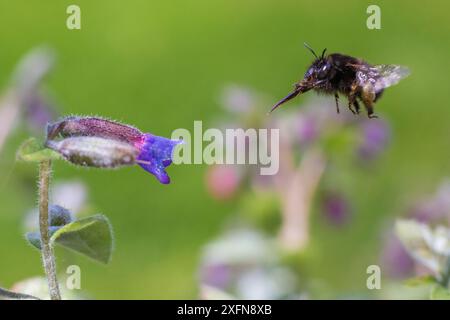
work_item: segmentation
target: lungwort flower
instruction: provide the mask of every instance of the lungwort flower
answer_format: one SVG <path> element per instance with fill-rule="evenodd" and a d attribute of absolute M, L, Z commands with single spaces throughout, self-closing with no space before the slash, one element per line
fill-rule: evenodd
<path fill-rule="evenodd" d="M 176 145 L 181 144 L 182 140 L 173 140 L 147 133 L 143 133 L 134 127 L 113 121 L 95 117 L 68 117 L 48 125 L 46 146 L 56 151 L 68 161 L 77 165 L 104 168 L 114 168 L 127 165 L 137 164 L 155 176 L 161 183 L 166 184 L 170 183 L 170 179 L 165 170 L 172 162 L 173 151 Z"/>

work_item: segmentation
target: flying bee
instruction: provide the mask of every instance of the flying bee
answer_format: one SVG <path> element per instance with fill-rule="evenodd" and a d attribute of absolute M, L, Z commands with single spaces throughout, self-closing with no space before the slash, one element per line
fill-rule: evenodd
<path fill-rule="evenodd" d="M 389 87 L 396 84 L 402 79 L 409 75 L 409 68 L 396 65 L 371 65 L 361 59 L 337 53 L 325 55 L 327 49 L 324 49 L 320 57 L 316 54 L 312 48 L 305 43 L 305 47 L 314 55 L 315 59 L 305 74 L 303 79 L 294 85 L 294 90 L 284 98 L 278 102 L 272 107 L 270 113 L 281 105 L 299 95 L 312 89 L 319 93 L 334 94 L 337 113 L 339 113 L 339 93 L 348 97 L 348 107 L 353 114 L 359 114 L 360 108 L 358 100 L 362 101 L 367 112 L 369 118 L 374 118 L 378 117 L 374 113 L 374 104 L 381 96 L 385 88 Z"/>

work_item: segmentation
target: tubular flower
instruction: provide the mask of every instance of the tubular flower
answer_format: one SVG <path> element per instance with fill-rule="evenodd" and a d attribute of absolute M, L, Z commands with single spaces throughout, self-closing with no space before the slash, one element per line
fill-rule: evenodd
<path fill-rule="evenodd" d="M 104 168 L 114 168 L 127 165 L 137 164 L 155 176 L 161 183 L 166 184 L 170 183 L 170 179 L 165 170 L 172 162 L 174 148 L 183 141 L 173 140 L 147 133 L 143 133 L 134 127 L 109 120 L 96 117 L 68 117 L 47 126 L 47 137 L 46 146 L 58 152 L 68 161 L 77 165 Z"/>

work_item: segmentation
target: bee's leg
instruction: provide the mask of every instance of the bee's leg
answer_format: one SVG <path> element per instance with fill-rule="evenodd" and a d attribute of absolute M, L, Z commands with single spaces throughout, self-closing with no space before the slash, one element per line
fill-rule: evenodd
<path fill-rule="evenodd" d="M 360 113 L 360 106 L 356 98 L 355 98 L 353 102 L 353 105 L 355 109 L 357 115 L 358 114 Z"/>
<path fill-rule="evenodd" d="M 373 109 L 373 105 L 376 95 L 372 87 L 370 86 L 365 86 L 362 91 L 362 93 L 361 98 L 367 111 L 368 117 L 371 118 L 377 118 L 377 117 L 374 113 Z"/>
<path fill-rule="evenodd" d="M 334 97 L 335 95 L 336 109 L 336 110 L 338 114 L 340 113 L 339 108 L 339 96 L 337 92 L 335 92 Z"/>
<path fill-rule="evenodd" d="M 349 96 L 348 99 L 348 107 L 350 111 L 354 114 L 355 114 L 359 113 L 352 108 L 352 107 L 355 103 L 356 102 L 356 98 L 353 96 Z"/>
<path fill-rule="evenodd" d="M 356 97 L 357 89 L 358 87 L 356 83 L 353 83 L 351 87 L 350 91 L 348 94 L 348 107 L 350 111 L 354 114 L 358 114 L 359 112 L 359 106 L 357 100 L 356 102 Z M 354 106 L 355 106 L 355 110 L 351 107 Z"/>

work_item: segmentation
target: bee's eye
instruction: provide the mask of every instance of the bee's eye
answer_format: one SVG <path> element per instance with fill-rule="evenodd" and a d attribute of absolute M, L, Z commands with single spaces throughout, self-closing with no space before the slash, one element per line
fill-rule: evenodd
<path fill-rule="evenodd" d="M 329 69 L 329 65 L 328 64 L 324 64 L 319 70 L 318 73 L 318 78 L 322 79 L 326 77 L 328 73 Z"/>
<path fill-rule="evenodd" d="M 305 78 L 309 78 L 313 73 L 314 72 L 313 68 L 309 68 L 311 69 L 308 69 L 304 76 Z"/>

